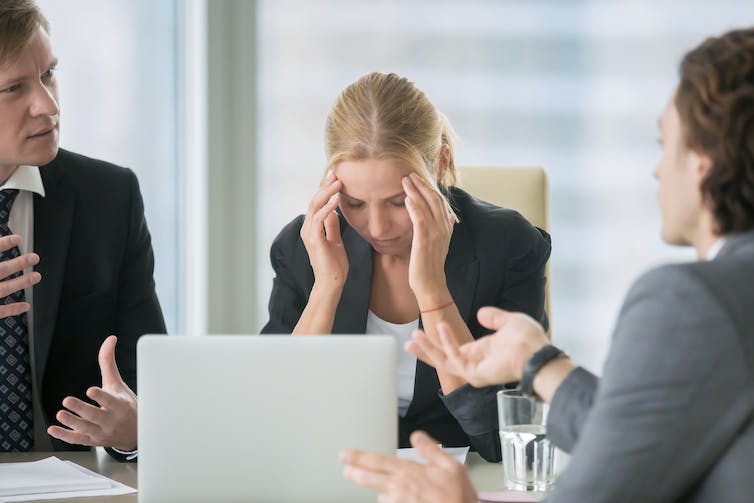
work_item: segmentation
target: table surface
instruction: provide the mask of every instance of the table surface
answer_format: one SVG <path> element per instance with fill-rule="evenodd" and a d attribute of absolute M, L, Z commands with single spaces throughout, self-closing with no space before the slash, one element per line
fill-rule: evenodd
<path fill-rule="evenodd" d="M 134 488 L 137 488 L 138 470 L 138 463 L 120 463 L 109 456 L 101 447 L 95 450 L 84 452 L 41 452 L 19 453 L 0 453 L 0 463 L 7 462 L 19 462 L 40 460 L 52 456 L 71 461 Z M 475 487 L 479 492 L 492 491 L 498 491 L 502 489 L 502 466 L 497 463 L 489 463 L 483 460 L 476 452 L 467 454 L 466 464 Z M 115 502 L 122 503 L 131 502 L 135 503 L 139 500 L 137 494 L 105 497 L 101 496 L 96 498 L 96 502 Z M 93 498 L 70 498 L 66 499 L 50 500 L 57 502 L 93 502 Z"/>

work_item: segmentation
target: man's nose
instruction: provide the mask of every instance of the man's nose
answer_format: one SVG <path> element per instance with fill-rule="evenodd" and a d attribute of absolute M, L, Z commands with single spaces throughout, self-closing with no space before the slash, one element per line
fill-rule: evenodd
<path fill-rule="evenodd" d="M 42 82 L 35 84 L 32 93 L 32 97 L 31 112 L 32 116 L 54 116 L 59 114 L 59 107 L 57 99 L 53 91 Z"/>

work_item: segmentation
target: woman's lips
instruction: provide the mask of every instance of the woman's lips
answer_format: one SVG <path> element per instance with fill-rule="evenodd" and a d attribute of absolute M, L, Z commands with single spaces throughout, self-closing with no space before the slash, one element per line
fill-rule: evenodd
<path fill-rule="evenodd" d="M 374 238 L 373 243 L 379 246 L 384 247 L 396 244 L 399 240 L 401 238 L 393 238 L 389 239 L 379 240 L 375 239 Z"/>

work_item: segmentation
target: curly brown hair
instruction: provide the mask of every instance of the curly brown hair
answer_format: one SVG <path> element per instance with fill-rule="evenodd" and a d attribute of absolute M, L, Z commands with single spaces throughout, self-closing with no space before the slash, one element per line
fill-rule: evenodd
<path fill-rule="evenodd" d="M 685 143 L 690 148 L 710 156 L 713 166 L 701 184 L 702 195 L 710 206 L 716 225 L 715 231 L 721 235 L 749 230 L 754 227 L 754 27 L 731 31 L 721 36 L 709 38 L 696 48 L 686 54 L 680 65 L 680 82 L 676 93 L 675 102 L 681 121 Z"/>

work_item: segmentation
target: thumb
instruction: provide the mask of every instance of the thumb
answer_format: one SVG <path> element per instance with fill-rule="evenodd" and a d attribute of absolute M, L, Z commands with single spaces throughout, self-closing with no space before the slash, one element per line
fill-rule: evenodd
<path fill-rule="evenodd" d="M 495 331 L 500 329 L 505 325 L 509 318 L 510 312 L 494 307 L 483 307 L 478 310 L 477 317 L 479 322 L 484 327 Z"/>
<path fill-rule="evenodd" d="M 444 452 L 441 447 L 438 446 L 435 440 L 423 431 L 415 431 L 411 434 L 410 439 L 411 445 L 416 448 L 420 455 L 432 465 L 441 466 L 447 466 L 450 461 L 451 465 L 454 459 Z"/>
<path fill-rule="evenodd" d="M 98 357 L 98 362 L 100 367 L 102 378 L 102 389 L 109 389 L 120 386 L 123 384 L 115 359 L 115 349 L 117 341 L 117 336 L 110 335 L 103 343 L 100 349 Z"/>

